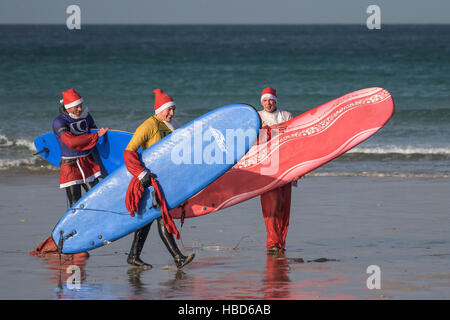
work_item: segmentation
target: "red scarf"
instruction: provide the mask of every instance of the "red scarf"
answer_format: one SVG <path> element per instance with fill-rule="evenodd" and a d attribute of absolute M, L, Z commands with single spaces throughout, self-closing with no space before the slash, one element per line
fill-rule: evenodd
<path fill-rule="evenodd" d="M 128 170 L 133 176 L 129 184 L 126 194 L 125 201 L 126 207 L 133 218 L 138 210 L 140 201 L 144 194 L 145 190 L 137 176 L 146 169 L 143 167 L 139 158 L 139 154 L 135 151 L 125 150 L 124 157 L 125 164 Z M 177 239 L 180 239 L 180 235 L 172 218 L 169 213 L 168 207 L 163 193 L 156 179 L 151 178 L 151 183 L 156 193 L 157 198 L 161 207 L 162 218 L 169 233 L 175 234 Z"/>

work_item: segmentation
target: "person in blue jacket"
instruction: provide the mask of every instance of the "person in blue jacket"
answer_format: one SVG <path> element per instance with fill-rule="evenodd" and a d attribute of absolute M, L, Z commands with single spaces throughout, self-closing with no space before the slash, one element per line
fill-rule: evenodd
<path fill-rule="evenodd" d="M 83 187 L 87 193 L 98 181 L 98 179 L 101 175 L 101 167 L 95 160 L 93 156 L 94 149 L 98 141 L 110 128 L 101 128 L 97 133 L 90 133 L 91 129 L 97 128 L 93 118 L 89 113 L 87 108 L 83 108 L 83 99 L 73 88 L 62 92 L 63 99 L 61 101 L 60 113 L 54 120 L 52 125 L 53 131 L 56 137 L 61 151 L 60 172 L 60 188 L 65 188 L 70 208 L 81 198 L 82 191 L 80 187 Z M 51 235 L 34 250 L 29 253 L 33 255 L 39 255 L 47 253 L 57 253 L 57 247 Z"/>

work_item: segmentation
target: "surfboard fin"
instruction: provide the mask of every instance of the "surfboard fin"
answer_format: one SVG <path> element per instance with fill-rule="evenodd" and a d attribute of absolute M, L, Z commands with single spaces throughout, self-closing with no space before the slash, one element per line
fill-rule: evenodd
<path fill-rule="evenodd" d="M 63 238 L 64 231 L 61 230 L 60 232 L 60 236 L 57 247 L 58 253 L 59 263 L 61 266 L 61 256 L 62 252 L 63 242 L 64 241 Z"/>
<path fill-rule="evenodd" d="M 49 149 L 45 147 L 45 148 L 40 151 L 37 152 L 33 154 L 33 156 L 36 155 L 38 155 L 45 152 L 45 153 L 49 153 L 50 151 Z"/>
<path fill-rule="evenodd" d="M 181 227 L 183 227 L 186 211 L 185 212 L 185 207 L 188 203 L 188 201 L 185 201 L 185 202 L 179 205 L 178 208 L 181 208 L 182 211 L 180 220 L 181 224 Z"/>

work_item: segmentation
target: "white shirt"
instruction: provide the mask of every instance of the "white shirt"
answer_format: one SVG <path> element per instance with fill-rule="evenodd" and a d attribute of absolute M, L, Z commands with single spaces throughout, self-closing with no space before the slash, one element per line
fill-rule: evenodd
<path fill-rule="evenodd" d="M 273 112 L 271 113 L 264 110 L 257 111 L 260 116 L 262 121 L 262 126 L 270 126 L 288 121 L 288 120 L 292 119 L 292 114 L 289 112 L 281 110 L 278 108 Z"/>
<path fill-rule="evenodd" d="M 257 111 L 260 116 L 262 121 L 261 127 L 266 125 L 270 126 L 288 121 L 288 120 L 292 119 L 292 114 L 289 112 L 278 109 L 271 113 L 264 110 Z M 293 180 L 295 181 L 292 181 L 292 185 L 297 188 L 297 180 Z"/>

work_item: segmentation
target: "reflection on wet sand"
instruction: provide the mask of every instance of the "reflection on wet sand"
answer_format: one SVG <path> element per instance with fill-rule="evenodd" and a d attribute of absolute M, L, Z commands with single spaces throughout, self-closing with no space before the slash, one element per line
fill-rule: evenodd
<path fill-rule="evenodd" d="M 244 270 L 232 264 L 240 260 L 228 257 L 216 257 L 200 258 L 189 269 L 172 274 L 173 279 L 160 284 L 166 288 L 161 291 L 160 299 L 197 299 L 201 300 L 218 299 L 222 300 L 235 299 L 245 300 L 250 299 L 289 299 L 293 300 L 304 299 L 355 299 L 355 296 L 325 293 L 325 290 L 336 288 L 351 279 L 341 275 L 331 275 L 325 279 L 307 279 L 299 281 L 292 281 L 290 275 L 305 270 L 331 271 L 330 267 L 303 264 L 303 259 L 294 259 L 281 255 L 277 257 L 267 256 L 264 271 L 258 270 Z"/>
<path fill-rule="evenodd" d="M 40 256 L 41 259 L 45 268 L 51 271 L 48 279 L 57 285 L 56 296 L 57 299 L 72 299 L 71 290 L 67 291 L 66 289 L 68 285 L 81 286 L 86 279 L 86 274 L 85 269 L 86 263 L 89 258 L 89 254 L 83 253 L 72 255 L 60 255 L 53 253 Z"/>
<path fill-rule="evenodd" d="M 96 283 L 95 275 L 91 274 L 92 279 L 88 279 L 85 271 L 88 256 L 62 256 L 60 260 L 58 255 L 54 254 L 41 257 L 44 267 L 51 271 L 47 279 L 56 284 L 55 293 L 57 299 L 118 299 L 190 299 L 209 300 L 213 299 L 230 300 L 264 299 L 268 300 L 279 299 L 299 300 L 304 299 L 353 299 L 357 297 L 340 294 L 338 289 L 353 279 L 338 272 L 333 265 L 333 260 L 324 258 L 312 260 L 288 257 L 283 254 L 276 256 L 246 256 L 247 252 L 236 251 L 232 256 L 227 253 L 217 256 L 201 257 L 193 264 L 181 270 L 171 266 L 165 266 L 148 270 L 132 267 L 126 265 L 117 267 L 119 273 L 114 279 L 125 279 L 118 284 L 111 282 L 100 284 Z M 79 290 L 70 289 L 72 272 L 68 270 L 70 266 L 79 266 Z"/>
<path fill-rule="evenodd" d="M 148 295 L 148 290 L 147 292 L 146 286 L 142 281 L 141 279 L 142 273 L 149 270 L 142 268 L 130 267 L 127 271 L 129 286 L 130 284 L 130 293 L 128 297 L 126 298 L 132 299 Z"/>
<path fill-rule="evenodd" d="M 291 299 L 421 299 L 449 297 L 449 267 L 448 206 L 444 194 L 449 188 L 449 180 L 428 179 L 312 178 L 308 182 L 309 186 L 293 197 L 293 207 L 298 214 L 293 214 L 287 258 L 273 261 L 265 255 L 265 236 L 258 231 L 265 230 L 257 200 L 249 201 L 217 215 L 211 214 L 192 221 L 196 229 L 183 235 L 185 244 L 190 244 L 199 256 L 178 275 L 164 246 L 154 245 L 147 252 L 155 268 L 145 272 L 131 272 L 126 262 L 129 246 L 129 240 L 118 241 L 108 247 L 93 251 L 90 258 L 82 260 L 62 258 L 61 266 L 57 255 L 35 258 L 28 255 L 31 246 L 40 241 L 48 228 L 60 213 L 60 207 L 47 205 L 60 199 L 60 194 L 48 196 L 58 178 L 40 176 L 33 188 L 33 196 L 40 199 L 35 210 L 29 212 L 28 221 L 40 221 L 40 227 L 16 219 L 23 213 L 17 201 L 5 204 L 5 221 L 2 231 L 2 289 L 1 294 L 4 299 Z M 382 272 L 381 290 L 368 290 L 366 268 L 373 264 L 380 265 Z M 80 268 L 81 290 L 71 290 L 66 286 L 69 275 L 66 268 L 77 264 Z M 4 183 L 4 195 L 13 195 L 11 187 L 9 183 Z M 330 187 L 329 197 L 323 197 L 321 192 Z M 350 193 L 355 195 L 352 202 L 347 200 Z M 12 181 L 20 182 L 18 177 L 9 176 Z M 383 200 L 382 211 L 376 204 Z M 402 193 L 408 189 L 407 197 Z"/>
<path fill-rule="evenodd" d="M 289 288 L 289 284 L 291 281 L 288 275 L 290 268 L 287 259 L 283 253 L 280 257 L 267 256 L 266 265 L 265 275 L 262 281 L 263 286 L 264 290 L 264 299 L 290 299 L 291 294 Z"/>

